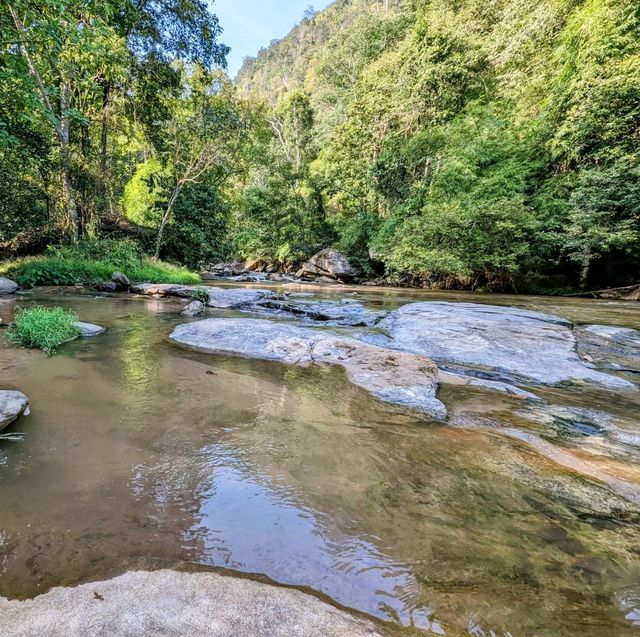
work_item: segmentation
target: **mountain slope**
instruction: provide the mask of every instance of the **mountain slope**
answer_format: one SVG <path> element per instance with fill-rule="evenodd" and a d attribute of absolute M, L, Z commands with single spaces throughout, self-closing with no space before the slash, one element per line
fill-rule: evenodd
<path fill-rule="evenodd" d="M 318 15 L 298 25 L 288 36 L 246 63 L 236 81 L 244 93 L 259 94 L 275 106 L 297 91 L 307 94 L 313 113 L 316 154 L 310 166 L 310 180 L 324 200 L 323 209 L 343 248 L 362 259 L 373 248 L 390 273 L 407 273 L 426 281 L 468 286 L 476 284 L 514 285 L 559 276 L 559 283 L 626 283 L 640 262 L 640 7 L 635 0 L 377 0 L 340 0 Z"/>

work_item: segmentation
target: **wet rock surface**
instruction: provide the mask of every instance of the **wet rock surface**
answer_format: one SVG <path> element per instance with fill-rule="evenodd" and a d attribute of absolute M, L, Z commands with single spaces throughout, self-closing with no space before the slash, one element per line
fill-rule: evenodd
<path fill-rule="evenodd" d="M 530 384 L 553 385 L 569 382 L 586 382 L 617 389 L 635 389 L 633 384 L 621 378 L 598 371 L 579 358 L 572 324 L 566 320 L 552 315 L 510 307 L 444 302 L 411 303 L 392 312 L 377 324 L 380 333 L 363 335 L 366 342 L 423 355 L 454 371 L 472 371 L 477 377 L 513 385 Z"/>
<path fill-rule="evenodd" d="M 9 601 L 0 597 L 0 633 L 5 637 L 82 637 L 102 635 L 113 637 L 127 637 L 137 635 L 208 637 L 248 636 L 263 637 L 289 637 L 294 634 L 309 637 L 381 637 L 381 633 L 373 623 L 356 618 L 300 591 L 212 573 L 186 573 L 165 570 L 153 572 L 130 572 L 111 580 L 82 585 L 75 588 L 57 588 L 32 600 L 24 601 Z"/>
<path fill-rule="evenodd" d="M 22 392 L 7 390 L 0 390 L 0 432 L 8 426 L 23 414 L 28 414 L 29 404 L 29 399 Z"/>
<path fill-rule="evenodd" d="M 297 365 L 339 365 L 345 369 L 351 381 L 383 401 L 415 409 L 437 420 L 443 420 L 446 416 L 445 407 L 436 397 L 439 384 L 437 368 L 432 362 L 422 356 L 390 350 L 366 344 L 350 338 L 342 338 L 327 332 L 264 320 L 250 319 L 208 319 L 178 326 L 170 336 L 171 341 L 205 352 L 236 355 Z"/>
<path fill-rule="evenodd" d="M 80 331 L 80 337 L 87 338 L 98 336 L 106 331 L 104 327 L 97 325 L 89 323 L 83 322 L 76 322 L 75 325 Z"/>
<path fill-rule="evenodd" d="M 602 325 L 589 325 L 576 327 L 576 334 L 579 354 L 583 359 L 596 365 L 598 368 L 636 373 L 640 374 L 640 331 L 632 329 Z"/>

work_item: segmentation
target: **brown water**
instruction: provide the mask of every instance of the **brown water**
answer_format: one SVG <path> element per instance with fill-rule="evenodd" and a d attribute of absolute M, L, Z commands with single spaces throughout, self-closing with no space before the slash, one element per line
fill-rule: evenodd
<path fill-rule="evenodd" d="M 463 387 L 445 386 L 440 395 L 452 414 L 450 425 L 433 425 L 378 401 L 348 383 L 340 370 L 289 368 L 278 364 L 198 354 L 171 346 L 165 338 L 180 319 L 172 302 L 47 296 L 40 301 L 72 307 L 82 319 L 109 327 L 106 335 L 69 344 L 55 358 L 1 344 L 0 387 L 20 389 L 32 399 L 32 414 L 10 429 L 26 434 L 20 442 L 0 442 L 0 596 L 33 596 L 50 588 L 110 576 L 142 560 L 183 561 L 265 575 L 281 583 L 311 587 L 344 605 L 402 625 L 451 636 L 620 637 L 640 635 L 640 508 L 573 467 L 579 460 L 634 489 L 640 482 L 639 457 L 619 449 L 547 435 L 542 424 L 520 417 L 510 399 Z M 581 322 L 640 326 L 637 306 L 622 303 L 484 296 L 482 302 L 515 304 L 553 312 Z M 636 403 L 613 396 L 566 390 L 546 391 L 561 404 L 610 408 L 620 426 L 638 433 Z M 360 296 L 374 305 L 397 304 L 416 295 L 368 292 Z"/>

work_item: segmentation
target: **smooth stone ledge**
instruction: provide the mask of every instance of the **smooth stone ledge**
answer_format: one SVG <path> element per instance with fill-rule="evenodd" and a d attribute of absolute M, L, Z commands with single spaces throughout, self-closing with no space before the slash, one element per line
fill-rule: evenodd
<path fill-rule="evenodd" d="M 247 319 L 208 319 L 178 326 L 170 336 L 171 341 L 207 353 L 235 355 L 266 360 L 272 360 L 291 365 L 339 365 L 345 369 L 350 380 L 383 401 L 414 409 L 436 420 L 443 421 L 446 417 L 446 407 L 436 396 L 439 385 L 438 368 L 427 358 L 414 354 L 390 350 L 318 330 L 265 320 Z"/>
<path fill-rule="evenodd" d="M 616 390 L 636 390 L 635 386 L 625 379 L 598 371 L 578 357 L 577 344 L 572 323 L 560 317 L 512 307 L 438 301 L 411 303 L 391 312 L 376 325 L 380 333 L 363 335 L 363 340 L 376 345 L 419 354 L 463 374 L 475 371 L 486 380 L 517 386 L 525 384 L 554 385 L 565 383 L 589 383 Z"/>
<path fill-rule="evenodd" d="M 130 572 L 111 580 L 86 584 L 73 588 L 56 588 L 32 600 L 14 602 L 0 597 L 0 634 L 4 637 L 46 636 L 51 637 L 86 637 L 90 635 L 116 637 L 151 635 L 167 637 L 226 637 L 230 636 L 289 637 L 296 635 L 311 637 L 382 637 L 382 633 L 373 623 L 353 616 L 300 591 L 212 573 L 185 573 L 164 570 L 153 572 Z"/>
<path fill-rule="evenodd" d="M 29 414 L 29 400 L 26 395 L 18 391 L 4 390 L 0 390 L 0 431 L 3 430 L 20 416 Z"/>

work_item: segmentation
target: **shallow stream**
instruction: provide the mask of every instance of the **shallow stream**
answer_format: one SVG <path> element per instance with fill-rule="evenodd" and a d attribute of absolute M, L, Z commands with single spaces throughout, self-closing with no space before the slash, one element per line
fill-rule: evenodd
<path fill-rule="evenodd" d="M 0 337 L 0 387 L 27 393 L 33 412 L 8 430 L 25 433 L 21 441 L 0 441 L 0 596 L 31 597 L 56 586 L 102 579 L 141 564 L 186 562 L 265 575 L 279 583 L 307 587 L 324 594 L 340 604 L 425 634 L 515 637 L 622 637 L 640 635 L 640 499 L 640 450 L 561 430 L 520 415 L 515 399 L 476 388 L 445 385 L 439 394 L 451 414 L 448 424 L 434 424 L 376 399 L 350 384 L 339 368 L 305 368 L 184 351 L 166 340 L 173 327 L 183 321 L 175 301 L 34 294 L 0 304 L 0 313 L 7 320 L 15 303 L 24 306 L 32 302 L 73 308 L 82 320 L 108 327 L 104 335 L 67 344 L 55 358 L 10 346 Z M 360 290 L 359 298 L 376 309 L 428 298 L 514 305 L 557 314 L 578 323 L 616 325 L 640 329 L 638 304 L 574 299 L 457 295 Z M 537 393 L 556 404 L 606 410 L 628 436 L 640 436 L 640 399 L 577 388 L 556 388 Z M 219 310 L 213 316 L 243 315 Z"/>

